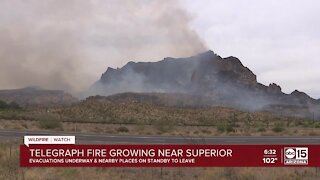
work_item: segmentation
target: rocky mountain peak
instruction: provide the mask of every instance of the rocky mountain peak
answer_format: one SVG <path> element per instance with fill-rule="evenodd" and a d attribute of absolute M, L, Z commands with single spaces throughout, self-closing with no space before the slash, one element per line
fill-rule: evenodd
<path fill-rule="evenodd" d="M 316 101 L 316 100 L 310 97 L 310 96 L 303 92 L 301 92 L 297 90 L 294 91 L 290 94 L 293 99 L 298 100 L 301 102 L 305 103 L 303 104 L 310 103 L 315 103 Z"/>
<path fill-rule="evenodd" d="M 268 92 L 273 94 L 277 94 L 282 93 L 281 88 L 280 86 L 274 83 L 273 83 L 269 84 L 269 85 L 267 89 Z"/>
<path fill-rule="evenodd" d="M 213 89 L 217 89 L 220 83 L 241 84 L 247 86 L 253 86 L 257 83 L 255 74 L 242 64 L 238 58 L 232 57 L 222 58 L 212 51 L 207 51 L 188 58 L 173 58 L 169 57 L 157 62 L 140 62 L 136 63 L 131 61 L 121 68 L 118 69 L 108 68 L 101 78 L 91 90 L 100 89 L 97 94 L 108 95 L 125 91 L 142 92 L 178 92 L 187 93 L 191 91 L 204 93 Z"/>
<path fill-rule="evenodd" d="M 121 68 L 114 69 L 110 68 L 102 75 L 101 79 L 92 86 L 87 94 L 92 95 L 111 95 L 125 92 L 146 93 L 180 93 L 187 94 L 198 97 L 200 96 L 208 98 L 215 104 L 223 106 L 239 107 L 245 109 L 262 109 L 267 106 L 272 107 L 277 107 L 282 105 L 287 106 L 305 106 L 311 104 L 315 104 L 315 100 L 303 92 L 295 91 L 289 95 L 282 92 L 281 87 L 273 82 L 267 86 L 257 82 L 257 77 L 249 68 L 245 67 L 238 58 L 232 56 L 223 58 L 211 51 L 207 51 L 194 56 L 183 58 L 175 58 L 169 57 L 157 62 L 129 62 Z M 277 106 L 268 106 L 273 104 Z"/>
<path fill-rule="evenodd" d="M 296 97 L 303 98 L 312 98 L 310 96 L 303 92 L 297 91 L 299 90 L 295 90 L 290 94 Z"/>

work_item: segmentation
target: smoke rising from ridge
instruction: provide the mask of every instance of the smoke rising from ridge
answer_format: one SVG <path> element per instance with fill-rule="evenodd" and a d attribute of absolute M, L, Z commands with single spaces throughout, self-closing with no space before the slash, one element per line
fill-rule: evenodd
<path fill-rule="evenodd" d="M 33 85 L 51 89 L 61 89 L 73 92 L 78 92 L 86 89 L 105 71 L 108 66 L 115 67 L 122 66 L 131 60 L 155 61 L 167 56 L 184 57 L 206 50 L 206 46 L 198 36 L 189 26 L 191 18 L 180 6 L 177 1 L 166 1 L 156 0 L 152 1 L 140 0 L 135 1 L 127 0 L 110 0 L 106 1 L 98 0 L 89 1 L 85 0 L 44 0 L 0 0 L 0 89 L 9 88 L 18 88 Z"/>

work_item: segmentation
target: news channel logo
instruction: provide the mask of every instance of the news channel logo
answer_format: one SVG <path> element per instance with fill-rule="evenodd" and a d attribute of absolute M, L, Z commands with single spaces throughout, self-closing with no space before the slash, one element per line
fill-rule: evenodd
<path fill-rule="evenodd" d="M 287 165 L 308 165 L 308 148 L 306 147 L 285 147 L 284 150 L 284 164 Z"/>

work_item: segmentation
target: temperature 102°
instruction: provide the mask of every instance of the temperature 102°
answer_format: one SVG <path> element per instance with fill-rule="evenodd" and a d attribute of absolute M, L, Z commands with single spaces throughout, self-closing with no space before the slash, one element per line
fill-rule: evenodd
<path fill-rule="evenodd" d="M 266 157 L 262 159 L 264 164 L 275 164 L 278 159 L 273 157 Z"/>

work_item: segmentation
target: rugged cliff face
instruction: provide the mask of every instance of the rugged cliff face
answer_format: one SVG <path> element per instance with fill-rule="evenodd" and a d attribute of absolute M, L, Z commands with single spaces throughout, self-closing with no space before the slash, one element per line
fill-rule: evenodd
<path fill-rule="evenodd" d="M 247 86 L 253 86 L 257 84 L 255 75 L 247 68 L 243 66 L 239 59 L 234 57 L 222 58 L 211 51 L 210 51 L 188 58 L 165 58 L 164 60 L 157 62 L 141 62 L 137 63 L 131 62 L 119 69 L 108 68 L 101 78 L 90 90 L 93 90 L 93 94 L 109 95 L 121 92 L 126 92 L 130 91 L 137 92 L 155 92 L 198 93 L 211 93 L 208 91 L 221 86 L 220 83 L 235 83 Z"/>
<path fill-rule="evenodd" d="M 256 76 L 251 70 L 244 66 L 238 58 L 232 57 L 223 58 L 210 51 L 209 51 L 187 58 L 166 58 L 157 62 L 129 62 L 124 67 L 116 69 L 108 68 L 106 72 L 102 74 L 101 79 L 94 84 L 88 92 L 88 95 L 109 95 L 127 92 L 148 93 L 156 92 L 159 93 L 175 93 L 188 94 L 194 96 L 201 96 L 207 98 L 212 105 L 226 106 L 249 110 L 271 110 L 276 112 L 284 107 L 307 107 L 309 111 L 319 104 L 318 101 L 299 91 L 295 91 L 290 94 L 283 93 L 279 85 L 272 83 L 268 86 L 258 83 Z"/>

